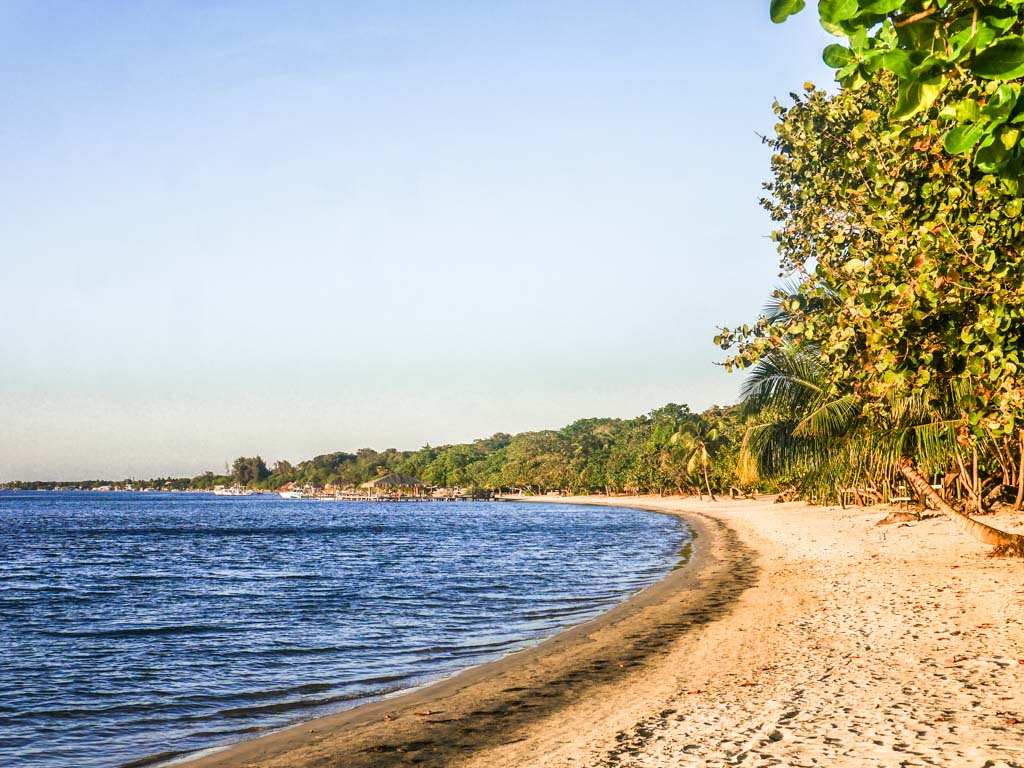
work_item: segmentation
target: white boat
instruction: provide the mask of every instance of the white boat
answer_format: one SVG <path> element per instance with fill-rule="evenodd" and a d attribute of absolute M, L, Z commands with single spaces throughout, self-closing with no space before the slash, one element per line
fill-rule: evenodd
<path fill-rule="evenodd" d="M 213 489 L 213 494 L 219 496 L 247 496 L 254 495 L 256 492 L 240 485 L 236 485 L 228 488 L 221 487 Z"/>
<path fill-rule="evenodd" d="M 291 490 L 289 491 L 281 491 L 277 494 L 282 498 L 287 499 L 300 499 L 304 498 L 304 494 L 300 491 Z"/>

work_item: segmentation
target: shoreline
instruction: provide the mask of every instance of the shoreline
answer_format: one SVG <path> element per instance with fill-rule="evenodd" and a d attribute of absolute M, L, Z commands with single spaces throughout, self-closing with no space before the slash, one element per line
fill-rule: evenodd
<path fill-rule="evenodd" d="M 561 502 L 640 508 L 684 516 L 698 542 L 691 563 L 598 618 L 569 629 L 533 647 L 420 690 L 299 725 L 180 764 L 195 768 L 297 768 L 317 766 L 464 766 L 468 768 L 581 768 L 657 768 L 668 765 L 984 765 L 1024 768 L 1024 560 L 989 560 L 988 549 L 958 532 L 945 517 L 879 527 L 884 508 L 841 509 L 745 500 L 712 502 L 666 497 L 571 497 Z M 1024 528 L 1024 513 L 1000 513 L 1000 528 Z"/>
<path fill-rule="evenodd" d="M 600 686 L 614 686 L 666 649 L 679 635 L 718 616 L 755 577 L 748 552 L 726 526 L 695 511 L 686 513 L 651 508 L 647 511 L 680 516 L 691 531 L 690 543 L 700 540 L 689 559 L 659 580 L 597 617 L 565 629 L 535 645 L 439 681 L 348 710 L 302 722 L 251 739 L 197 753 L 187 753 L 132 765 L 181 765 L 190 768 L 227 768 L 231 766 L 313 766 L 328 758 L 347 767 L 397 765 L 411 761 L 424 766 L 448 766 L 513 739 L 509 731 L 524 731 L 572 700 Z M 627 503 L 613 506 L 638 507 Z"/>

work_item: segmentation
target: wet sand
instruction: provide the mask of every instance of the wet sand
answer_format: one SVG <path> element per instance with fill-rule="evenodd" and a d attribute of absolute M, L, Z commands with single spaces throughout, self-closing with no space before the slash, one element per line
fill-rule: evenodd
<path fill-rule="evenodd" d="M 844 510 L 760 501 L 708 501 L 652 498 L 569 499 L 565 501 L 640 507 L 685 515 L 697 535 L 693 561 L 621 606 L 536 647 L 412 693 L 290 728 L 187 763 L 190 768 L 341 766 L 484 766 L 925 765 L 1024 766 L 1024 562 L 987 559 L 986 550 L 939 517 L 903 526 L 875 526 L 880 510 Z M 1024 525 L 1024 515 L 1009 515 L 995 522 L 1011 531 Z"/>

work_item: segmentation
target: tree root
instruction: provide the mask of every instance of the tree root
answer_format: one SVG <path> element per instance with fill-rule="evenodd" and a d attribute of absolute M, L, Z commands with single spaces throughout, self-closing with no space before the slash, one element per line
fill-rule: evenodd
<path fill-rule="evenodd" d="M 1003 542 L 995 545 L 989 554 L 990 557 L 1005 557 L 1024 558 L 1024 537 L 1019 536 L 1009 541 Z"/>

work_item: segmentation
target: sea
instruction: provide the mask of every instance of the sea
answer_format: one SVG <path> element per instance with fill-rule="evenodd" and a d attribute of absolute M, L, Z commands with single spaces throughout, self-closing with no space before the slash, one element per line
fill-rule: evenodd
<path fill-rule="evenodd" d="M 676 517 L 620 508 L 488 502 L 360 503 L 281 499 L 275 496 L 219 497 L 202 493 L 0 492 L 0 765 L 27 768 L 114 768 L 157 755 L 167 757 L 224 744 L 426 684 L 534 644 L 564 628 L 596 616 L 664 576 L 678 562 L 690 532 Z"/>

